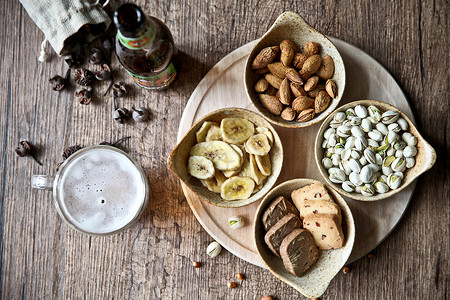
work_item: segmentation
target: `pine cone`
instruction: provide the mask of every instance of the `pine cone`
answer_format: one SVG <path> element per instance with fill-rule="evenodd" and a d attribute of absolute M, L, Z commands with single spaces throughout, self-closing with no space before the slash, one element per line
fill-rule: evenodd
<path fill-rule="evenodd" d="M 93 82 L 95 78 L 95 75 L 90 71 L 86 69 L 80 68 L 82 69 L 76 69 L 73 73 L 73 78 L 76 83 L 83 86 L 87 86 L 92 85 Z"/>
<path fill-rule="evenodd" d="M 79 145 L 73 145 L 75 146 L 71 146 L 65 149 L 62 155 L 62 156 L 64 159 L 65 160 L 69 157 L 74 153 L 83 148 Z"/>

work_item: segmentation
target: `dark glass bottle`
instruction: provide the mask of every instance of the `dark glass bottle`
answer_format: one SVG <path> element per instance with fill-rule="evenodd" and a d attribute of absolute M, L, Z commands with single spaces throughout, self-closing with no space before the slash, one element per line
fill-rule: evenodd
<path fill-rule="evenodd" d="M 116 38 L 116 54 L 119 60 L 122 65 L 140 87 L 147 89 L 163 89 L 167 87 L 175 80 L 177 73 L 173 63 L 173 58 L 177 51 L 170 31 L 165 24 L 156 18 L 152 17 L 146 17 L 140 8 L 133 4 L 128 3 L 120 6 L 114 14 L 114 22 L 118 30 Z"/>

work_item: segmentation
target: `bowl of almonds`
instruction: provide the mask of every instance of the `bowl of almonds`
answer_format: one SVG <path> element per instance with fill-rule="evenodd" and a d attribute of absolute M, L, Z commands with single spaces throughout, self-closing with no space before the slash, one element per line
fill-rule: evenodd
<path fill-rule="evenodd" d="M 269 191 L 276 181 L 281 171 L 283 156 L 283 150 L 280 138 L 270 123 L 259 114 L 242 108 L 223 108 L 210 113 L 194 124 L 188 132 L 170 154 L 168 161 L 168 168 L 190 189 L 202 200 L 220 207 L 239 207 L 247 205 L 260 199 Z"/>
<path fill-rule="evenodd" d="M 337 49 L 329 39 L 306 23 L 304 19 L 292 11 L 281 14 L 272 26 L 254 47 L 249 56 L 246 63 L 244 78 L 246 91 L 249 98 L 258 110 L 262 114 L 271 122 L 280 126 L 294 128 L 306 127 L 317 123 L 324 119 L 336 108 L 342 97 L 344 91 L 346 79 L 344 63 Z"/>

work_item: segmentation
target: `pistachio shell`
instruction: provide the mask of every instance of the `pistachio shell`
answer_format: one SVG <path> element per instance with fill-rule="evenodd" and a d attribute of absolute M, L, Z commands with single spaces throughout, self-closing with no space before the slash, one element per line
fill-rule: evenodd
<path fill-rule="evenodd" d="M 393 143 L 399 139 L 399 135 L 396 132 L 392 131 L 388 131 L 388 133 L 385 138 L 385 142 L 393 144 L 391 143 Z"/>
<path fill-rule="evenodd" d="M 410 168 L 414 167 L 415 163 L 415 158 L 413 157 L 407 157 L 406 159 L 405 157 L 406 164 L 406 168 Z"/>
<path fill-rule="evenodd" d="M 368 143 L 367 145 L 367 140 L 363 137 L 357 136 L 355 142 L 355 148 L 360 151 L 363 151 L 366 147 L 367 149 Z"/>
<path fill-rule="evenodd" d="M 379 122 L 381 118 L 381 113 L 379 109 L 375 106 L 372 105 L 368 107 L 368 111 L 370 116 L 374 121 Z"/>
<path fill-rule="evenodd" d="M 369 149 L 365 149 L 363 153 L 364 153 L 364 156 L 369 163 L 373 164 L 377 163 L 376 162 L 375 154 Z"/>
<path fill-rule="evenodd" d="M 401 181 L 400 177 L 399 177 L 394 174 L 390 174 L 388 177 L 388 181 L 387 182 L 388 186 L 392 189 L 396 189 L 401 185 Z"/>
<path fill-rule="evenodd" d="M 368 165 L 366 164 L 368 163 L 365 157 L 363 156 L 359 159 L 359 162 L 361 165 L 362 166 Z"/>
<path fill-rule="evenodd" d="M 346 149 L 342 151 L 341 156 L 342 160 L 348 160 L 350 158 L 351 154 L 351 149 Z"/>
<path fill-rule="evenodd" d="M 390 124 L 395 122 L 397 121 L 399 117 L 399 113 L 397 112 L 391 111 L 387 111 L 382 114 L 381 119 L 382 123 L 386 124 Z"/>
<path fill-rule="evenodd" d="M 341 155 L 344 149 L 344 146 L 340 143 L 339 143 L 335 145 L 334 150 L 335 148 L 335 153 Z"/>
<path fill-rule="evenodd" d="M 376 151 L 379 146 L 379 143 L 378 142 L 371 139 L 367 139 L 368 147 L 374 151 Z"/>
<path fill-rule="evenodd" d="M 374 174 L 380 170 L 380 166 L 377 166 L 379 165 L 372 163 L 370 163 L 366 166 L 371 169 L 372 169 L 372 170 Z"/>
<path fill-rule="evenodd" d="M 362 180 L 360 178 L 359 174 L 356 172 L 352 172 L 351 174 L 350 172 L 349 179 L 354 185 L 359 186 L 363 184 Z"/>
<path fill-rule="evenodd" d="M 377 123 L 375 126 L 377 130 L 381 132 L 384 136 L 385 135 L 388 133 L 388 128 L 382 123 Z"/>
<path fill-rule="evenodd" d="M 396 158 L 400 158 L 403 157 L 403 151 L 401 150 L 396 150 L 395 155 Z"/>
<path fill-rule="evenodd" d="M 377 165 L 381 166 L 383 162 L 383 158 L 378 152 L 376 155 L 375 153 L 376 163 Z"/>
<path fill-rule="evenodd" d="M 367 165 L 361 169 L 360 176 L 361 180 L 365 183 L 368 183 L 371 179 L 373 174 L 373 170 Z"/>
<path fill-rule="evenodd" d="M 361 128 L 357 126 L 351 128 L 351 134 L 352 132 L 353 136 L 358 137 L 364 137 L 365 135 L 364 131 Z"/>
<path fill-rule="evenodd" d="M 366 132 L 366 133 L 371 131 L 372 129 L 372 123 L 367 119 L 362 119 L 361 122 L 361 127 L 364 132 Z"/>
<path fill-rule="evenodd" d="M 350 167 L 349 168 L 349 163 L 348 161 L 344 161 L 342 160 L 339 165 L 339 168 L 348 176 L 352 171 Z"/>
<path fill-rule="evenodd" d="M 386 155 L 389 156 L 394 156 L 395 154 L 395 149 L 393 149 L 392 147 L 390 148 L 386 151 Z"/>
<path fill-rule="evenodd" d="M 331 136 L 330 135 L 335 133 L 337 131 L 333 128 L 328 128 L 324 133 L 324 138 L 327 139 Z"/>
<path fill-rule="evenodd" d="M 373 196 L 375 192 L 375 190 L 373 186 L 374 185 L 366 184 L 362 187 L 361 192 L 364 196 Z"/>
<path fill-rule="evenodd" d="M 393 145 L 393 149 L 398 150 L 402 150 L 406 147 L 406 143 L 402 140 L 398 140 L 396 141 L 395 141 Z"/>
<path fill-rule="evenodd" d="M 351 157 L 355 159 L 359 159 L 361 158 L 361 154 L 360 151 L 356 150 L 352 150 L 351 155 Z"/>
<path fill-rule="evenodd" d="M 243 227 L 244 225 L 244 219 L 242 217 L 238 216 L 234 216 L 230 218 L 229 217 L 228 222 L 229 224 L 232 229 L 239 229 Z"/>
<path fill-rule="evenodd" d="M 355 189 L 356 194 L 357 193 L 361 193 L 362 187 L 363 186 L 356 186 Z"/>
<path fill-rule="evenodd" d="M 389 124 L 388 129 L 390 131 L 396 132 L 397 133 L 401 131 L 402 130 L 399 124 L 397 123 L 391 123 L 393 124 Z"/>
<path fill-rule="evenodd" d="M 353 117 L 350 122 L 351 125 L 353 126 L 357 126 L 361 125 L 362 120 L 360 119 L 362 118 L 357 117 Z"/>
<path fill-rule="evenodd" d="M 403 151 L 403 155 L 408 158 L 413 157 L 417 154 L 417 148 L 413 146 L 408 146 L 406 147 L 405 147 Z"/>
<path fill-rule="evenodd" d="M 222 248 L 220 244 L 216 242 L 211 242 L 213 243 L 209 244 L 206 251 L 208 255 L 212 258 L 213 258 L 219 255 L 222 249 Z"/>
<path fill-rule="evenodd" d="M 363 106 L 361 105 L 357 105 L 354 109 L 355 112 L 358 117 L 362 118 L 366 118 L 368 115 L 367 109 Z"/>
<path fill-rule="evenodd" d="M 406 163 L 404 159 L 402 158 L 397 158 L 392 162 L 391 167 L 394 172 L 401 171 L 399 172 L 403 172 L 404 171 L 406 167 Z"/>
<path fill-rule="evenodd" d="M 341 170 L 336 168 L 329 176 L 330 181 L 332 181 L 334 183 L 343 183 L 341 182 L 345 181 L 346 177 L 345 173 Z"/>
<path fill-rule="evenodd" d="M 330 123 L 330 127 L 332 128 L 336 128 L 340 126 L 342 123 L 343 122 L 339 122 L 335 120 L 332 120 Z"/>
<path fill-rule="evenodd" d="M 342 123 L 346 118 L 346 114 L 342 112 L 337 112 L 339 113 L 336 113 L 333 119 L 337 122 Z"/>
<path fill-rule="evenodd" d="M 353 108 L 348 108 L 345 112 L 346 115 L 348 120 L 350 120 L 349 117 L 353 117 L 357 115 L 356 114 Z"/>
<path fill-rule="evenodd" d="M 383 140 L 383 136 L 380 131 L 379 131 L 375 129 L 374 129 L 368 133 L 368 136 L 372 139 L 376 141 L 381 141 Z"/>
<path fill-rule="evenodd" d="M 351 127 L 344 125 L 339 126 L 336 130 L 336 134 L 342 137 L 349 137 L 350 135 L 350 131 Z"/>
<path fill-rule="evenodd" d="M 401 128 L 401 129 L 405 131 L 408 130 L 409 125 L 408 124 L 406 120 L 402 118 L 399 118 L 397 121 L 397 122 Z"/>
<path fill-rule="evenodd" d="M 383 161 L 383 162 L 382 166 L 387 167 L 389 167 L 395 159 L 395 157 L 393 156 L 387 156 Z"/>
<path fill-rule="evenodd" d="M 332 162 L 334 166 L 338 166 L 341 161 L 341 159 L 339 155 L 337 154 L 333 154 L 331 158 Z"/>
<path fill-rule="evenodd" d="M 388 176 L 393 173 L 392 169 L 389 167 L 382 166 L 382 173 L 387 176 Z"/>
<path fill-rule="evenodd" d="M 389 191 L 389 188 L 387 184 L 383 182 L 376 182 L 374 186 L 374 187 L 376 191 L 377 192 L 381 194 L 385 193 Z"/>
<path fill-rule="evenodd" d="M 355 189 L 355 185 L 350 181 L 346 181 L 342 183 L 342 187 L 345 191 L 349 192 L 353 192 Z"/>
<path fill-rule="evenodd" d="M 360 173 L 361 171 L 361 166 L 359 162 L 352 158 L 353 159 L 350 159 L 348 163 L 350 168 L 353 172 Z"/>
<path fill-rule="evenodd" d="M 322 159 L 322 164 L 324 167 L 324 168 L 328 169 L 332 167 L 333 166 L 332 161 L 330 158 L 326 157 Z"/>

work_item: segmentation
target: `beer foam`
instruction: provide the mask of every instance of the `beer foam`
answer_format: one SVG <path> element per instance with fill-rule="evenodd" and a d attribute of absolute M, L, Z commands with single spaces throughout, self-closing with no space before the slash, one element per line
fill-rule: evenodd
<path fill-rule="evenodd" d="M 61 210 L 68 220 L 76 226 L 85 231 L 98 234 L 112 232 L 126 226 L 139 213 L 141 206 L 145 199 L 145 184 L 142 179 L 141 174 L 134 164 L 124 155 L 110 149 L 91 149 L 73 160 L 65 169 L 58 184 L 58 192 L 61 196 L 60 205 Z"/>

